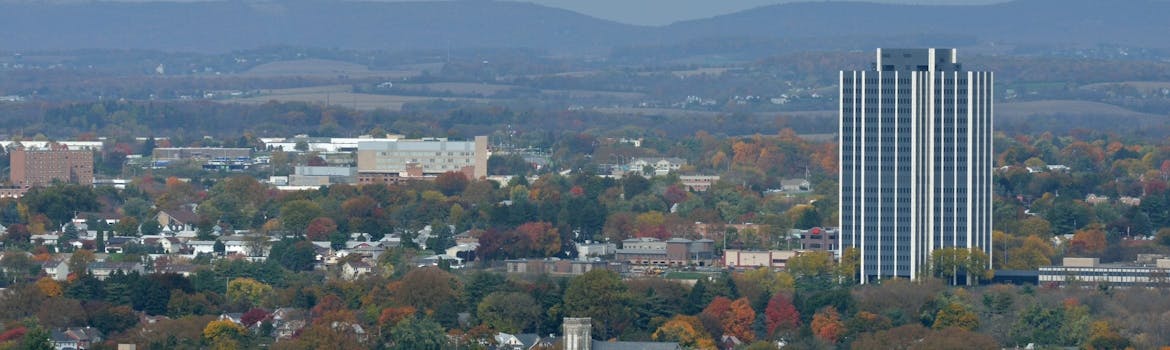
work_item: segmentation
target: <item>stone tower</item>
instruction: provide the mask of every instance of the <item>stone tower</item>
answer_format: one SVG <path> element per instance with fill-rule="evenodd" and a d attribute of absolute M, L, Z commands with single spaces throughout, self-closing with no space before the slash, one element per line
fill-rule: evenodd
<path fill-rule="evenodd" d="M 563 342 L 564 346 L 564 350 L 591 350 L 591 318 L 565 318 L 563 324 L 563 331 L 564 337 Z"/>

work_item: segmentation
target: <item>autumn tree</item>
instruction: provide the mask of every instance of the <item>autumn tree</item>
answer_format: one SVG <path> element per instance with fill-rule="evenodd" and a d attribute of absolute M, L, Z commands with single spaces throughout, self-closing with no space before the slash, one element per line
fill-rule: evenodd
<path fill-rule="evenodd" d="M 241 348 L 242 342 L 248 335 L 248 331 L 243 327 L 229 320 L 216 320 L 208 323 L 203 331 L 203 337 L 209 341 L 214 349 L 224 349 Z"/>
<path fill-rule="evenodd" d="M 1091 256 L 1099 256 L 1107 249 L 1106 235 L 1104 231 L 1104 227 L 1098 224 L 1093 224 L 1081 230 L 1077 230 L 1069 244 L 1069 252 L 1076 255 Z"/>
<path fill-rule="evenodd" d="M 561 250 L 561 237 L 556 228 L 551 224 L 547 222 L 530 222 L 519 226 L 514 230 L 520 239 L 521 247 L 528 251 L 527 256 L 544 257 L 556 256 Z"/>
<path fill-rule="evenodd" d="M 814 335 L 821 340 L 830 343 L 836 343 L 844 333 L 844 326 L 836 309 L 832 307 L 827 307 L 814 314 L 810 327 Z"/>
<path fill-rule="evenodd" d="M 563 297 L 563 310 L 565 317 L 592 317 L 593 328 L 598 338 L 603 339 L 608 339 L 621 333 L 630 323 L 633 315 L 631 296 L 627 293 L 627 288 L 616 273 L 605 269 L 596 269 L 571 279 Z"/>
<path fill-rule="evenodd" d="M 801 326 L 800 316 L 799 312 L 793 304 L 790 297 L 782 293 L 776 293 L 770 299 L 765 310 L 765 324 L 769 337 L 775 337 L 780 332 L 795 332 Z"/>
<path fill-rule="evenodd" d="M 1120 334 L 1117 328 L 1108 321 L 1104 320 L 1092 322 L 1090 335 L 1088 341 L 1088 347 L 1091 349 L 1114 349 L 1121 350 L 1130 348 L 1131 344 L 1130 340 Z"/>
<path fill-rule="evenodd" d="M 280 207 L 280 220 L 285 229 L 292 233 L 303 234 L 311 221 L 316 218 L 323 216 L 324 212 L 319 205 L 309 200 L 301 199 L 287 202 Z"/>
<path fill-rule="evenodd" d="M 954 327 L 970 331 L 975 331 L 979 326 L 979 316 L 968 306 L 959 302 L 952 301 L 940 309 L 937 313 L 932 328 L 938 330 Z"/>
<path fill-rule="evenodd" d="M 405 319 L 414 317 L 417 313 L 417 309 L 411 306 L 402 306 L 400 307 L 390 307 L 382 309 L 378 319 L 378 324 L 380 328 L 387 332 L 401 321 Z"/>
<path fill-rule="evenodd" d="M 460 172 L 449 171 L 439 175 L 435 179 L 435 184 L 439 191 L 440 191 L 447 196 L 452 196 L 463 192 L 470 182 L 464 174 Z"/>
<path fill-rule="evenodd" d="M 49 277 L 43 277 L 34 282 L 37 289 L 46 296 L 52 298 L 61 296 L 63 292 L 61 285 L 56 281 Z"/>
<path fill-rule="evenodd" d="M 433 313 L 445 304 L 459 300 L 461 287 L 455 276 L 436 267 L 425 267 L 411 270 L 399 282 L 393 282 L 391 290 L 394 291 L 395 301 L 400 305 L 408 305 L 413 306 L 429 314 Z"/>
<path fill-rule="evenodd" d="M 389 333 L 392 344 L 391 349 L 412 350 L 440 350 L 446 343 L 446 337 L 441 326 L 434 321 L 427 318 L 422 318 L 410 317 L 403 320 L 393 327 Z"/>
<path fill-rule="evenodd" d="M 533 298 L 527 294 L 516 292 L 496 292 L 488 295 L 478 304 L 477 313 L 479 319 L 489 326 L 499 331 L 514 334 L 523 332 L 530 327 L 541 312 L 539 306 Z"/>
<path fill-rule="evenodd" d="M 680 315 L 676 315 L 664 323 L 652 334 L 652 338 L 656 341 L 665 342 L 676 342 L 682 347 L 688 349 L 715 349 L 715 344 L 710 334 L 707 333 L 698 317 L 694 316 Z"/>
<path fill-rule="evenodd" d="M 747 298 L 739 298 L 730 304 L 730 307 L 723 320 L 724 332 L 726 334 L 734 335 L 742 341 L 750 343 L 755 340 L 755 334 L 752 328 L 753 323 L 756 317 L 756 313 L 752 308 Z"/>
<path fill-rule="evenodd" d="M 338 226 L 334 221 L 334 220 L 328 217 L 317 217 L 308 224 L 305 230 L 306 237 L 312 241 L 328 241 L 332 235 L 338 232 Z"/>
<path fill-rule="evenodd" d="M 232 280 L 228 283 L 226 295 L 229 300 L 238 301 L 244 301 L 254 306 L 260 306 L 272 294 L 273 290 L 271 286 L 251 278 L 237 278 Z"/>
<path fill-rule="evenodd" d="M 981 249 L 970 249 L 955 247 L 936 249 L 931 253 L 931 270 L 934 275 L 941 278 L 951 280 L 951 284 L 958 284 L 960 275 L 965 278 L 964 283 L 968 284 L 977 283 L 982 280 L 990 279 L 990 271 L 987 267 L 989 263 L 987 255 Z"/>

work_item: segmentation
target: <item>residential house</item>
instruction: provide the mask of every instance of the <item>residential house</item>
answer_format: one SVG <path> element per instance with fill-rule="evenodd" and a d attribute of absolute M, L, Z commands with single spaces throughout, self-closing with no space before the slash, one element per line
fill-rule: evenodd
<path fill-rule="evenodd" d="M 799 179 L 787 179 L 781 180 L 781 191 L 788 193 L 794 193 L 807 192 L 811 190 L 811 183 L 806 179 Z"/>
<path fill-rule="evenodd" d="M 359 260 L 351 260 L 342 265 L 341 275 L 343 279 L 350 280 L 354 280 L 372 273 L 374 268 L 370 263 Z"/>
<path fill-rule="evenodd" d="M 156 247 L 164 253 L 169 254 L 178 253 L 182 247 L 182 243 L 178 238 L 174 237 L 146 236 L 142 236 L 142 244 L 149 247 Z"/>
<path fill-rule="evenodd" d="M 1139 206 L 1141 203 L 1141 198 L 1137 197 L 1123 196 L 1121 196 L 1118 201 L 1122 204 L 1124 205 L 1131 206 Z"/>
<path fill-rule="evenodd" d="M 196 232 L 199 219 L 198 215 L 194 212 L 194 205 L 189 205 L 173 210 L 164 210 L 159 212 L 154 218 L 159 224 L 162 232 L 174 235 L 183 232 Z"/>
<path fill-rule="evenodd" d="M 1086 197 L 1085 202 L 1091 204 L 1095 205 L 1102 204 L 1107 204 L 1109 201 L 1109 197 L 1101 195 L 1093 194 L 1088 194 Z"/>
<path fill-rule="evenodd" d="M 659 176 L 668 174 L 669 172 L 679 170 L 682 166 L 687 164 L 686 160 L 681 158 L 673 157 L 664 158 L 660 157 L 645 157 L 633 159 L 627 166 L 628 171 L 638 173 L 644 176 Z M 652 168 L 654 173 L 647 173 L 646 170 Z"/>
<path fill-rule="evenodd" d="M 238 325 L 241 325 L 247 327 L 247 325 L 244 325 L 242 319 L 243 313 L 223 313 L 219 316 L 218 320 L 225 320 L 230 321 Z"/>
<path fill-rule="evenodd" d="M 196 255 L 201 254 L 214 254 L 214 249 L 215 241 L 210 241 L 192 240 L 185 243 L 186 247 L 191 253 Z"/>
<path fill-rule="evenodd" d="M 716 175 L 683 175 L 679 177 L 681 183 L 688 191 L 701 192 L 707 191 L 712 185 L 720 180 L 720 176 Z"/>
<path fill-rule="evenodd" d="M 135 262 L 93 262 L 88 265 L 89 272 L 96 278 L 100 280 L 104 280 L 116 271 L 121 271 L 128 274 L 132 272 L 137 272 L 141 274 L 145 272 L 142 264 Z"/>
<path fill-rule="evenodd" d="M 50 332 L 50 341 L 55 349 L 59 350 L 70 349 L 90 349 L 93 345 L 102 342 L 102 337 L 101 332 L 95 328 L 89 327 L 69 327 L 71 328 L 55 329 Z"/>
<path fill-rule="evenodd" d="M 307 325 L 308 314 L 306 310 L 294 308 L 278 308 L 272 312 L 273 324 L 273 332 L 272 336 L 278 340 L 291 338 L 297 331 L 303 328 Z"/>
<path fill-rule="evenodd" d="M 63 254 L 58 254 L 42 263 L 42 269 L 47 276 L 57 281 L 66 281 L 70 272 L 68 262 L 71 255 Z"/>
<path fill-rule="evenodd" d="M 56 246 L 61 235 L 54 233 L 48 233 L 44 234 L 30 235 L 30 242 L 37 245 L 52 246 Z"/>

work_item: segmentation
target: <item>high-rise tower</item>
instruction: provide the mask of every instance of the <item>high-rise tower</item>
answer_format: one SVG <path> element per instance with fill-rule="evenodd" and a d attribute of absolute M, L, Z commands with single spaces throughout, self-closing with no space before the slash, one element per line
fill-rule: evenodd
<path fill-rule="evenodd" d="M 860 278 L 862 283 L 888 277 L 907 277 L 915 279 L 927 273 L 932 252 L 939 248 L 956 247 L 980 250 L 990 256 L 992 247 L 992 167 L 993 73 L 964 71 L 956 58 L 956 49 L 878 49 L 875 63 L 870 70 L 840 72 L 840 202 L 840 248 L 856 248 L 860 253 Z"/>

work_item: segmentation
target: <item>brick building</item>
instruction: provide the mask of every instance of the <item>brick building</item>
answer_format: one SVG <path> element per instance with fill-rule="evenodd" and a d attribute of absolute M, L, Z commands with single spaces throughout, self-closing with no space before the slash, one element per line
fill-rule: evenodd
<path fill-rule="evenodd" d="M 94 182 L 94 156 L 92 150 L 71 150 L 66 146 L 54 144 L 50 144 L 48 148 L 27 148 L 18 146 L 10 151 L 10 180 L 12 184 L 21 187 L 43 186 L 50 184 L 55 180 L 71 183 L 90 185 Z"/>

